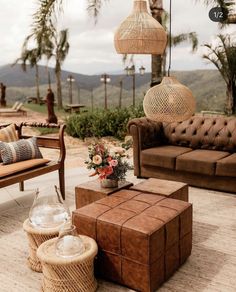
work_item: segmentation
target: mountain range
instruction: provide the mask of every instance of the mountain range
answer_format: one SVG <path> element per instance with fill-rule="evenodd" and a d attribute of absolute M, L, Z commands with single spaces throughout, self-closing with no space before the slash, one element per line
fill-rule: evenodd
<path fill-rule="evenodd" d="M 173 71 L 171 75 L 175 76 L 183 84 L 189 87 L 192 91 L 197 101 L 197 110 L 211 110 L 224 111 L 226 85 L 217 70 L 194 70 L 192 71 Z M 63 101 L 67 103 L 69 94 L 69 85 L 67 81 L 68 75 L 72 75 L 76 81 L 72 83 L 73 92 L 73 102 L 81 102 L 91 107 L 92 101 L 95 107 L 104 105 L 104 85 L 100 80 L 101 75 L 86 75 L 62 70 L 62 79 Z M 21 99 L 22 100 L 29 96 L 35 96 L 35 69 L 28 67 L 26 72 L 23 71 L 20 65 L 11 66 L 11 65 L 0 66 L 0 82 L 3 82 L 7 87 L 7 100 L 10 102 Z M 120 95 L 122 95 L 122 105 L 130 105 L 132 102 L 132 95 L 133 81 L 132 77 L 119 74 L 110 75 L 112 81 L 107 85 L 108 105 L 117 107 Z M 136 98 L 137 102 L 142 101 L 144 96 L 150 85 L 151 73 L 146 73 L 142 76 L 137 73 L 135 76 Z M 48 88 L 48 75 L 45 66 L 39 66 L 40 80 L 40 91 L 42 96 L 45 96 Z M 49 68 L 53 90 L 56 91 L 54 70 Z M 123 80 L 122 89 L 121 93 L 120 81 Z"/>

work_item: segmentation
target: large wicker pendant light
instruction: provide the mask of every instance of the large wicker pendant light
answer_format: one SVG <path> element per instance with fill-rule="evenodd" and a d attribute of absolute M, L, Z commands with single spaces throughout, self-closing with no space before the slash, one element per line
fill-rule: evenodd
<path fill-rule="evenodd" d="M 193 115 L 195 111 L 196 104 L 195 99 L 191 91 L 187 87 L 183 85 L 174 77 L 170 77 L 171 57 L 171 38 L 169 44 L 169 60 L 168 77 L 164 77 L 161 83 L 149 89 L 147 93 L 144 98 L 143 104 L 145 115 L 149 118 L 156 121 L 169 122 L 179 122 L 187 119 Z M 170 37 L 171 35 L 171 0 L 170 1 Z"/>
<path fill-rule="evenodd" d="M 161 84 L 151 88 L 147 93 L 144 99 L 143 105 L 145 114 L 147 117 L 153 120 L 167 122 L 182 121 L 188 119 L 194 113 L 195 109 L 195 100 L 193 96 L 191 91 L 185 86 L 178 82 L 175 77 L 164 77 Z"/>
<path fill-rule="evenodd" d="M 163 53 L 166 47 L 167 39 L 167 35 L 164 29 L 158 21 L 156 20 L 148 13 L 146 0 L 134 0 L 134 7 L 132 13 L 122 22 L 120 26 L 117 30 L 114 37 L 114 42 L 117 53 L 124 54 L 155 54 L 159 55 Z"/>

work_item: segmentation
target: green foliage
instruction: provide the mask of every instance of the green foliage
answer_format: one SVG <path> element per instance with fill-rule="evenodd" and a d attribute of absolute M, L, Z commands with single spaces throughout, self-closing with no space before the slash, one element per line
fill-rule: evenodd
<path fill-rule="evenodd" d="M 40 135 L 45 135 L 58 133 L 58 129 L 51 128 L 47 128 L 39 127 L 36 129 L 39 131 Z"/>
<path fill-rule="evenodd" d="M 129 120 L 136 117 L 140 117 L 145 116 L 141 105 L 135 108 L 132 107 L 119 109 L 117 108 L 113 110 L 97 110 L 94 112 L 86 112 L 84 113 L 71 115 L 66 122 L 67 127 L 66 130 L 69 135 L 80 138 L 84 139 L 86 137 L 96 137 L 113 136 L 119 139 L 124 138 L 127 133 L 127 125 Z"/>

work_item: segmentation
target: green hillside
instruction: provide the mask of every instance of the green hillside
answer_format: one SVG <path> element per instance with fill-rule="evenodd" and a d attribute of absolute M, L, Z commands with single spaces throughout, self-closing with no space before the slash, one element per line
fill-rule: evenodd
<path fill-rule="evenodd" d="M 181 83 L 189 87 L 192 91 L 197 101 L 197 111 L 205 110 L 220 111 L 224 111 L 225 97 L 225 84 L 217 70 L 197 70 L 193 71 L 177 71 L 172 73 Z M 82 81 L 73 83 L 73 102 L 76 103 L 80 101 L 90 108 L 92 104 L 91 91 L 93 87 L 93 101 L 94 107 L 103 107 L 104 103 L 104 84 L 100 84 L 100 76 L 98 75 L 91 76 L 78 74 L 83 77 Z M 122 106 L 132 105 L 132 78 L 121 75 L 111 75 L 111 83 L 107 85 L 108 103 L 109 107 L 114 107 L 118 106 L 120 92 L 119 81 L 123 78 L 122 102 Z M 16 100 L 20 100 L 24 101 L 28 96 L 35 96 L 35 86 L 13 86 L 11 85 L 7 87 L 7 100 L 8 104 L 12 104 Z M 147 73 L 143 76 L 136 75 L 136 103 L 141 102 L 146 92 L 149 88 L 150 81 L 150 73 Z M 63 94 L 63 103 L 68 103 L 69 90 L 68 83 L 66 81 L 62 82 Z M 46 95 L 47 91 L 48 85 L 44 83 L 40 87 L 40 93 L 42 97 Z M 11 79 L 11 74 L 7 76 L 10 84 L 11 84 L 15 77 Z M 27 78 L 27 85 L 34 81 Z M 55 93 L 56 91 L 55 84 L 51 84 Z M 64 71 L 63 81 L 68 72 Z M 17 77 L 21 73 L 17 71 Z M 34 77 L 31 72 L 31 79 Z M 1 74 L 1 67 L 0 69 L 0 76 Z"/>

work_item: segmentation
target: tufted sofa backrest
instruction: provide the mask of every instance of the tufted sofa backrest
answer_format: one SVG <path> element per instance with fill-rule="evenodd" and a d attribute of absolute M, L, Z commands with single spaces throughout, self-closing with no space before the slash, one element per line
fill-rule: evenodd
<path fill-rule="evenodd" d="M 198 149 L 199 148 L 203 149 L 227 151 L 232 152 L 236 152 L 236 118 L 212 117 L 208 117 L 194 116 L 189 119 L 185 121 L 181 122 L 177 122 L 168 124 L 163 124 L 164 134 L 169 144 L 174 145 L 190 147 L 194 149 Z"/>

